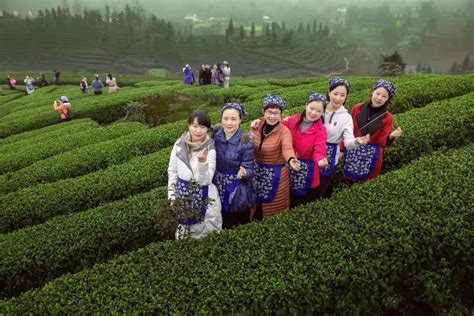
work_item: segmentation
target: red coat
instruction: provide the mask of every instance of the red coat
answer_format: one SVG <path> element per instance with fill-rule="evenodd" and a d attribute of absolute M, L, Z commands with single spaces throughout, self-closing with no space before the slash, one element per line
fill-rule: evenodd
<path fill-rule="evenodd" d="M 383 152 L 384 148 L 390 146 L 392 142 L 388 138 L 394 126 L 394 120 L 392 114 L 387 113 L 386 117 L 382 120 L 382 127 L 374 133 L 370 135 L 370 144 L 379 145 L 379 154 L 374 169 L 370 175 L 365 181 L 375 178 L 379 175 L 382 167 L 383 156 Z M 353 119 L 354 129 L 354 133 L 355 137 L 359 137 L 363 136 L 361 133 L 360 128 L 357 122 L 357 118 L 360 114 L 361 108 L 364 103 L 360 103 L 353 107 L 351 114 Z"/>
<path fill-rule="evenodd" d="M 301 119 L 301 114 L 293 116 L 282 122 L 283 125 L 287 126 L 291 133 L 293 142 L 293 147 L 298 158 L 302 160 L 313 160 L 315 165 L 313 178 L 311 188 L 319 187 L 320 182 L 320 170 L 318 164 L 318 162 L 326 157 L 326 144 L 327 136 L 325 127 L 321 120 L 319 120 L 303 133 L 301 131 L 301 126 L 296 126 L 297 122 Z"/>

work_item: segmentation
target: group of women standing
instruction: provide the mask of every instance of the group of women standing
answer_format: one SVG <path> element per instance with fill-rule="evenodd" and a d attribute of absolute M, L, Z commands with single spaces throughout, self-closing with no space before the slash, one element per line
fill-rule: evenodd
<path fill-rule="evenodd" d="M 351 88 L 349 81 L 339 78 L 330 78 L 326 96 L 313 92 L 308 98 L 303 112 L 282 121 L 281 117 L 286 106 L 285 101 L 277 95 L 267 95 L 263 101 L 263 117 L 253 122 L 249 133 L 245 133 L 239 125 L 248 113 L 241 103 L 227 103 L 221 110 L 221 125 L 211 128 L 209 114 L 199 110 L 191 114 L 188 121 L 189 128 L 174 145 L 170 158 L 168 188 L 170 201 L 183 200 L 192 201 L 189 208 L 198 210 L 199 215 L 191 219 L 180 218 L 176 237 L 181 239 L 183 231 L 188 230 L 191 237 L 200 238 L 212 231 L 228 228 L 275 215 L 288 208 L 331 196 L 336 164 L 344 157 L 344 176 L 348 181 L 359 182 L 375 178 L 381 170 L 383 149 L 392 144 L 395 139 L 401 136 L 400 128 L 393 130 L 394 124 L 393 118 L 386 108 L 398 90 L 388 81 L 379 80 L 373 87 L 370 99 L 355 106 L 350 115 L 344 105 Z"/>

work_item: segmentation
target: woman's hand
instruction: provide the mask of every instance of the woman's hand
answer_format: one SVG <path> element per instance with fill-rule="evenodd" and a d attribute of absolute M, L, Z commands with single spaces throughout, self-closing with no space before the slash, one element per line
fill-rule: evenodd
<path fill-rule="evenodd" d="M 247 177 L 247 173 L 246 169 L 242 166 L 240 166 L 237 176 L 237 179 L 242 179 L 246 177 Z"/>
<path fill-rule="evenodd" d="M 301 162 L 296 158 L 292 158 L 294 159 L 290 159 L 289 163 L 290 167 L 296 171 L 300 171 L 301 167 Z"/>
<path fill-rule="evenodd" d="M 204 149 L 199 153 L 197 157 L 199 162 L 202 163 L 208 162 L 207 161 L 208 149 L 206 148 Z"/>
<path fill-rule="evenodd" d="M 392 131 L 390 135 L 389 134 L 390 139 L 392 139 L 393 140 L 398 138 L 402 136 L 402 131 L 400 127 L 399 126 L 396 130 Z"/>
<path fill-rule="evenodd" d="M 329 164 L 327 158 L 323 158 L 325 159 L 320 160 L 318 163 L 319 168 L 321 169 L 325 169 L 327 168 Z"/>
<path fill-rule="evenodd" d="M 260 121 L 259 119 L 256 119 L 252 121 L 250 125 L 250 128 L 254 129 L 258 129 Z"/>
<path fill-rule="evenodd" d="M 357 142 L 361 145 L 365 145 L 369 143 L 370 141 L 370 134 L 367 134 L 367 135 L 360 137 L 358 137 L 356 138 Z"/>

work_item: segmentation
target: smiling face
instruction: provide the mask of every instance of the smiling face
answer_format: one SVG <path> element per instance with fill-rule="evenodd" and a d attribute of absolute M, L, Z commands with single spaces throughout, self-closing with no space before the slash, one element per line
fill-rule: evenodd
<path fill-rule="evenodd" d="M 347 89 L 344 85 L 340 85 L 335 88 L 329 92 L 329 102 L 331 106 L 335 109 L 339 109 L 345 102 L 347 97 Z"/>
<path fill-rule="evenodd" d="M 208 128 L 204 125 L 200 125 L 198 121 L 198 118 L 194 118 L 193 123 L 188 125 L 189 133 L 190 131 L 191 142 L 203 142 L 206 138 L 206 136 L 208 132 Z"/>
<path fill-rule="evenodd" d="M 372 104 L 372 107 L 377 108 L 382 106 L 388 101 L 389 97 L 390 96 L 388 91 L 384 88 L 383 87 L 379 87 L 372 92 L 371 100 Z"/>
<path fill-rule="evenodd" d="M 240 113 L 238 110 L 231 108 L 225 110 L 222 114 L 221 123 L 223 127 L 225 132 L 230 134 L 235 132 L 239 127 L 241 122 Z"/>
<path fill-rule="evenodd" d="M 264 110 L 264 116 L 266 124 L 270 125 L 274 125 L 278 123 L 280 120 L 282 112 L 280 108 L 276 106 L 271 106 Z"/>
<path fill-rule="evenodd" d="M 306 110 L 306 119 L 310 120 L 311 121 L 315 121 L 319 119 L 322 115 L 324 112 L 324 104 L 320 101 L 312 101 L 306 105 L 305 112 Z"/>

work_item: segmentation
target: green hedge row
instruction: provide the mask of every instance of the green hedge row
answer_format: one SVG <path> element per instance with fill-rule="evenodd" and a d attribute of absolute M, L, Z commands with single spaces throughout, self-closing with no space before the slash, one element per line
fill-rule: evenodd
<path fill-rule="evenodd" d="M 16 93 L 11 93 L 1 96 L 0 94 L 0 106 L 2 106 L 2 105 L 10 102 L 17 99 L 21 98 L 24 95 L 18 92 L 14 92 Z"/>
<path fill-rule="evenodd" d="M 10 136 L 6 138 L 0 139 L 0 148 L 7 148 L 18 142 L 35 139 L 41 140 L 49 137 L 48 134 L 53 133 L 50 135 L 57 135 L 62 133 L 70 130 L 81 129 L 81 127 L 85 130 L 98 126 L 96 122 L 95 122 L 90 119 L 86 118 L 87 119 L 80 119 L 74 120 L 60 124 L 56 124 L 39 129 Z M 63 129 L 65 131 L 59 131 Z"/>
<path fill-rule="evenodd" d="M 171 146 L 187 127 L 187 122 L 165 124 L 161 126 L 111 140 L 92 144 L 68 151 L 34 163 L 20 170 L 0 176 L 0 193 L 12 192 L 22 188 L 42 183 L 48 183 L 63 179 L 76 177 L 115 165 L 121 164 L 135 157 L 149 154 L 166 147 Z"/>
<path fill-rule="evenodd" d="M 331 199 L 299 208 L 258 224 L 245 225 L 236 230 L 212 234 L 201 241 L 165 242 L 157 243 L 79 273 L 58 278 L 42 288 L 29 291 L 18 297 L 0 303 L 0 311 L 4 313 L 133 313 L 252 314 L 362 314 L 413 313 L 420 305 L 431 313 L 467 312 L 455 300 L 465 273 L 474 270 L 474 235 L 472 229 L 474 222 L 474 184 L 471 180 L 474 175 L 473 146 L 443 154 L 437 154 L 413 163 L 405 168 L 343 191 Z"/>
<path fill-rule="evenodd" d="M 5 295 L 13 295 L 32 286 L 28 281 L 31 274 L 39 275 L 44 273 L 44 280 L 35 279 L 35 285 L 45 281 L 60 272 L 55 271 L 56 262 L 68 262 L 69 255 L 72 263 L 69 270 L 61 269 L 62 273 L 80 270 L 76 262 L 81 258 L 90 266 L 96 259 L 98 263 L 107 256 L 112 257 L 115 253 L 115 236 L 110 247 L 99 239 L 92 241 L 88 236 L 111 236 L 106 226 L 94 226 L 83 221 L 83 214 L 94 212 L 96 220 L 100 223 L 105 222 L 104 217 L 110 219 L 117 205 L 129 205 L 127 201 L 113 203 L 99 207 L 100 211 L 94 210 L 65 217 L 53 218 L 51 224 L 47 223 L 50 232 L 46 234 L 46 230 L 42 224 L 4 236 L 6 251 L 9 255 L 7 262 L 12 262 L 18 253 L 26 253 L 18 267 L 7 264 L 3 275 L 10 275 Z M 405 132 L 404 136 L 387 151 L 384 159 L 388 162 L 389 169 L 401 167 L 420 157 L 445 146 L 440 140 L 439 135 L 443 135 L 450 147 L 457 147 L 474 141 L 474 136 L 469 130 L 469 124 L 474 124 L 474 93 L 471 95 L 428 105 L 423 109 L 417 109 L 396 116 L 404 122 Z M 59 243 L 51 246 L 42 242 L 54 235 L 58 231 L 63 231 L 66 239 L 73 235 L 79 240 L 88 239 L 88 247 L 95 249 L 101 249 L 98 253 L 97 258 L 90 252 L 66 243 Z M 457 112 L 459 117 L 466 117 L 450 122 L 453 127 L 445 127 L 440 130 L 435 117 L 447 107 Z M 154 235 L 156 227 L 150 225 L 147 229 L 137 220 L 137 227 L 126 232 L 122 232 L 124 240 L 139 239 L 143 235 Z M 128 198 L 139 205 L 152 205 L 161 199 L 167 199 L 165 190 L 161 189 L 160 193 L 147 193 L 140 196 Z M 140 211 L 146 223 L 156 209 L 143 207 Z M 83 237 L 81 233 L 75 234 L 75 228 L 82 225 L 91 226 Z M 52 256 L 50 262 L 43 258 L 45 253 L 61 253 L 64 257 Z M 38 241 L 22 241 L 22 236 L 35 235 Z M 125 225 L 129 226 L 130 220 L 120 214 L 120 219 L 126 221 Z M 131 211 L 130 216 L 136 221 L 135 211 Z M 456 103 L 459 107 L 455 109 L 452 105 Z M 404 121 L 406 117 L 411 118 L 411 121 Z M 163 174 L 167 166 L 162 166 Z M 44 267 L 52 267 L 47 269 L 43 272 Z M 428 113 L 434 113 L 434 117 Z M 132 242 L 131 246 L 137 245 Z M 83 244 L 81 240 L 77 243 Z"/>
<path fill-rule="evenodd" d="M 97 206 L 101 204 L 113 201 L 167 184 L 167 169 L 171 148 L 166 148 L 156 153 L 145 156 L 135 158 L 124 164 L 115 166 L 79 177 L 71 179 L 61 180 L 51 184 L 43 184 L 13 192 L 0 197 L 0 233 L 10 232 L 21 228 L 38 224 L 58 215 L 67 214 L 86 210 Z"/>
<path fill-rule="evenodd" d="M 0 122 L 4 122 L 18 117 L 22 115 L 28 115 L 29 111 L 33 110 L 34 111 L 39 109 L 48 107 L 51 110 L 53 106 L 53 101 L 60 98 L 60 96 L 65 95 L 69 97 L 71 101 L 87 96 L 81 92 L 80 87 L 74 87 L 68 86 L 60 87 L 52 86 L 37 90 L 33 94 L 21 97 L 23 98 L 16 99 L 0 106 Z"/>
<path fill-rule="evenodd" d="M 0 293 L 0 298 L 16 295 L 29 289 L 43 285 L 47 281 L 55 278 L 63 274 L 80 271 L 99 262 L 105 262 L 115 255 L 137 249 L 151 242 L 173 238 L 176 227 L 175 220 L 165 209 L 167 203 L 167 187 L 162 187 L 152 191 L 134 196 L 127 199 L 106 204 L 85 212 L 75 213 L 68 216 L 58 216 L 44 223 L 8 234 L 0 235 Z"/>
<path fill-rule="evenodd" d="M 35 162 L 79 147 L 112 139 L 147 129 L 147 126 L 136 122 L 126 123 L 115 124 L 101 128 L 96 128 L 75 133 L 63 133 L 60 135 L 55 135 L 38 143 L 34 142 L 29 142 L 23 146 L 19 146 L 15 149 L 0 155 L 0 173 L 12 172 L 30 165 Z"/>
<path fill-rule="evenodd" d="M 100 123 L 107 123 L 112 122 L 125 115 L 125 111 L 124 106 L 130 101 L 136 101 L 152 95 L 162 93 L 158 86 L 150 88 L 124 88 L 119 90 L 119 92 L 111 94 L 105 93 L 104 95 L 96 96 L 89 94 L 78 99 L 71 99 L 75 118 L 84 118 L 88 117 Z M 41 111 L 37 109 L 31 109 L 31 115 L 25 112 L 23 117 L 14 119 L 0 123 L 0 137 L 6 137 L 15 134 L 39 128 L 53 124 L 57 122 L 58 118 L 57 114 L 52 111 L 52 106 L 43 106 Z M 163 91 L 172 88 L 164 87 Z"/>
<path fill-rule="evenodd" d="M 407 112 L 395 115 L 395 125 L 401 127 L 403 132 L 403 136 L 397 140 L 394 144 L 385 150 L 384 155 L 384 170 L 392 170 L 411 161 L 413 157 L 417 157 L 431 153 L 436 150 L 445 148 L 449 148 L 466 145 L 474 141 L 474 91 L 463 96 L 442 101 L 432 103 L 424 108 L 414 109 Z"/>

